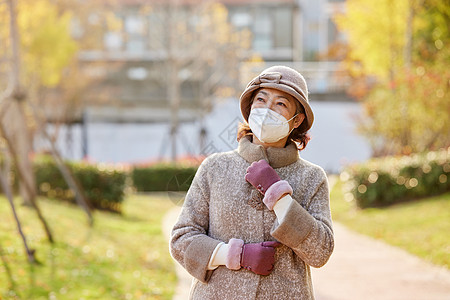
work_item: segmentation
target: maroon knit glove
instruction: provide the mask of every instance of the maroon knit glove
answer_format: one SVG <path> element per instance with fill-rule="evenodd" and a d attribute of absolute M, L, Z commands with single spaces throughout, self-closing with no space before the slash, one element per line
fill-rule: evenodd
<path fill-rule="evenodd" d="M 281 180 L 275 170 L 269 165 L 267 161 L 263 159 L 257 162 L 253 162 L 247 169 L 247 172 L 245 176 L 245 180 L 251 184 L 263 194 L 276 182 Z"/>
<path fill-rule="evenodd" d="M 241 257 L 241 266 L 246 269 L 260 275 L 268 275 L 272 272 L 274 264 L 274 260 L 275 248 L 281 244 L 275 241 L 265 241 L 267 242 L 244 244 L 243 247 Z"/>

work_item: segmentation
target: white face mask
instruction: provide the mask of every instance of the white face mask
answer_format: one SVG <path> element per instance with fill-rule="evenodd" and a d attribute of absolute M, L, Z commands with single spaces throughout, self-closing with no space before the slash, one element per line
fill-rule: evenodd
<path fill-rule="evenodd" d="M 268 108 L 255 108 L 251 110 L 248 120 L 249 126 L 253 133 L 261 142 L 266 143 L 272 143 L 276 142 L 289 135 L 292 130 L 289 130 L 289 123 L 297 114 L 288 120 L 280 114 Z"/>

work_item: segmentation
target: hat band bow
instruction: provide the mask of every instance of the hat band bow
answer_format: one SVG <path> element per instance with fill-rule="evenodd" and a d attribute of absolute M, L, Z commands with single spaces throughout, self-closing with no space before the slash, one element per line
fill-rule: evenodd
<path fill-rule="evenodd" d="M 262 83 L 274 83 L 279 84 L 282 76 L 280 73 L 276 72 L 271 72 L 273 73 L 268 73 L 262 74 L 254 79 L 254 80 L 251 85 L 259 85 Z"/>

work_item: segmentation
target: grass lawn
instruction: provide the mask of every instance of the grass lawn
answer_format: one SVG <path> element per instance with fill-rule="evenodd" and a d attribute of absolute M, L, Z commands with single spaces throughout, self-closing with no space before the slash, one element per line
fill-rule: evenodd
<path fill-rule="evenodd" d="M 168 251 L 168 244 L 162 233 L 161 222 L 166 211 L 175 205 L 165 196 L 142 196 L 132 195 L 125 200 L 122 215 L 105 212 L 96 212 L 94 228 L 90 228 L 82 211 L 76 206 L 52 200 L 40 199 L 41 208 L 51 226 L 56 243 L 51 246 L 47 241 L 41 226 L 33 210 L 22 206 L 16 201 L 19 216 L 31 248 L 36 249 L 36 255 L 41 264 L 31 265 L 27 263 L 22 241 L 19 237 L 9 204 L 4 197 L 0 197 L 0 244 L 3 249 L 0 262 L 0 299 L 127 299 L 171 299 L 176 285 L 176 277 L 173 263 Z M 8 276 L 8 269 L 12 275 Z"/>
<path fill-rule="evenodd" d="M 360 233 L 365 234 L 384 241 L 392 245 L 397 246 L 432 263 L 450 268 L 450 193 L 434 197 L 397 204 L 389 207 L 381 208 L 370 208 L 362 210 L 357 208 L 354 202 L 345 202 L 342 190 L 342 184 L 339 180 L 331 191 L 331 206 L 333 219 Z"/>

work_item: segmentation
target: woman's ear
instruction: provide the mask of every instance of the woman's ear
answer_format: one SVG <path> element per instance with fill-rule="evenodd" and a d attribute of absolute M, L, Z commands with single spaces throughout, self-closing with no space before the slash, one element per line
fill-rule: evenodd
<path fill-rule="evenodd" d="M 298 128 L 301 125 L 305 118 L 305 114 L 299 114 L 293 119 L 294 121 L 293 126 L 294 128 Z"/>

